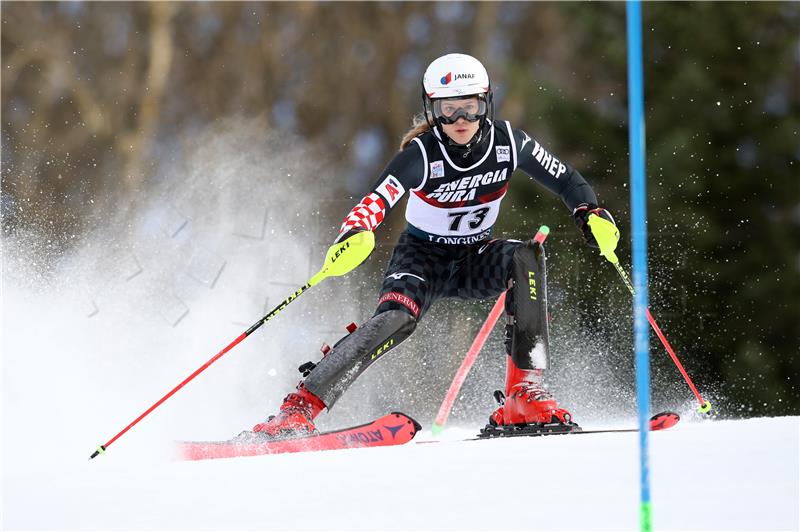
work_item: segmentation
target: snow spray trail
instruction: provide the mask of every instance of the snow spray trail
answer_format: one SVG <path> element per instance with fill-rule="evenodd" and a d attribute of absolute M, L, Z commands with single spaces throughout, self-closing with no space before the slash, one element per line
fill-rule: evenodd
<path fill-rule="evenodd" d="M 328 200 L 320 183 L 336 182 L 331 167 L 300 139 L 265 131 L 259 120 L 230 120 L 186 140 L 179 162 L 162 164 L 157 179 L 133 199 L 119 198 L 116 210 L 97 215 L 103 221 L 69 253 L 48 254 L 34 232 L 23 227 L 4 239 L 3 312 L 4 465 L 38 462 L 81 460 L 87 449 L 116 432 L 318 270 L 336 223 L 321 213 L 320 204 Z M 318 286 L 300 305 L 227 355 L 138 426 L 115 451 L 140 453 L 149 441 L 157 447 L 175 437 L 220 437 L 234 434 L 264 417 L 298 380 L 297 365 L 313 356 L 325 331 L 342 328 L 342 319 L 360 319 L 351 278 Z"/>

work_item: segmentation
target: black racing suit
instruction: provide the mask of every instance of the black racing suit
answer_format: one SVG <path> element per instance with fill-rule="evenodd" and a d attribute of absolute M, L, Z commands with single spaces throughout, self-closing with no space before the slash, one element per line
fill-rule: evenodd
<path fill-rule="evenodd" d="M 407 228 L 400 236 L 386 271 L 375 315 L 359 330 L 339 342 L 306 379 L 305 386 L 323 400 L 329 408 L 366 367 L 409 335 L 433 302 L 444 298 L 481 299 L 496 297 L 509 288 L 519 256 L 517 248 L 524 245 L 521 241 L 491 239 L 491 230 L 515 169 L 520 169 L 560 198 L 571 211 L 582 203 L 597 204 L 596 196 L 579 172 L 552 155 L 526 133 L 503 121 L 493 121 L 483 141 L 470 151 L 449 149 L 437 129 L 419 135 L 390 161 L 372 189 L 346 216 L 337 240 L 357 229 L 374 230 L 403 196 L 409 194 L 406 212 Z M 509 315 L 532 324 L 528 337 L 540 337 L 547 343 L 545 296 L 535 303 L 507 297 L 506 308 Z M 546 367 L 547 362 L 533 360 L 524 353 L 515 355 L 510 345 L 513 332 L 509 327 L 509 352 L 519 368 Z M 532 278 L 540 278 L 540 288 L 544 290 L 544 256 L 541 250 L 537 265 L 528 266 Z"/>

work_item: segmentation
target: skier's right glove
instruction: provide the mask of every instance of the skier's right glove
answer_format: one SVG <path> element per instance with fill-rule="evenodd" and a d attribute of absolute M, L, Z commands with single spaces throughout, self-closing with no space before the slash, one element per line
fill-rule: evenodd
<path fill-rule="evenodd" d="M 577 227 L 581 230 L 587 242 L 591 247 L 599 248 L 602 255 L 612 262 L 617 262 L 618 260 L 614 252 L 616 248 L 620 235 L 612 216 L 606 209 L 593 204 L 586 203 L 578 206 L 573 213 Z"/>

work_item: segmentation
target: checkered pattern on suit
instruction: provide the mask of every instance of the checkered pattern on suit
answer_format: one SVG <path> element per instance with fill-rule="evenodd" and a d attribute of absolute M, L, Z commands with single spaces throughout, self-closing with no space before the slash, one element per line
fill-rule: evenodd
<path fill-rule="evenodd" d="M 363 198 L 346 216 L 340 229 L 340 235 L 356 227 L 360 227 L 372 231 L 383 221 L 385 214 L 385 206 L 384 201 L 377 193 L 371 193 Z"/>
<path fill-rule="evenodd" d="M 397 243 L 387 268 L 381 291 L 377 313 L 393 309 L 406 310 L 419 320 L 436 300 L 447 298 L 455 298 L 467 300 L 497 297 L 507 289 L 514 251 L 523 242 L 512 240 L 487 239 L 476 244 L 462 245 L 447 245 L 427 242 L 403 232 Z"/>

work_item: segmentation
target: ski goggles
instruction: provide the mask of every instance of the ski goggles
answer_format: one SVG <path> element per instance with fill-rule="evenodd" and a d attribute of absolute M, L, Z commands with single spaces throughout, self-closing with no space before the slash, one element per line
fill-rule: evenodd
<path fill-rule="evenodd" d="M 448 124 L 452 124 L 463 118 L 469 122 L 473 122 L 477 121 L 486 114 L 487 106 L 485 99 L 475 96 L 473 97 L 460 97 L 437 99 L 433 101 L 433 114 L 441 123 Z"/>

